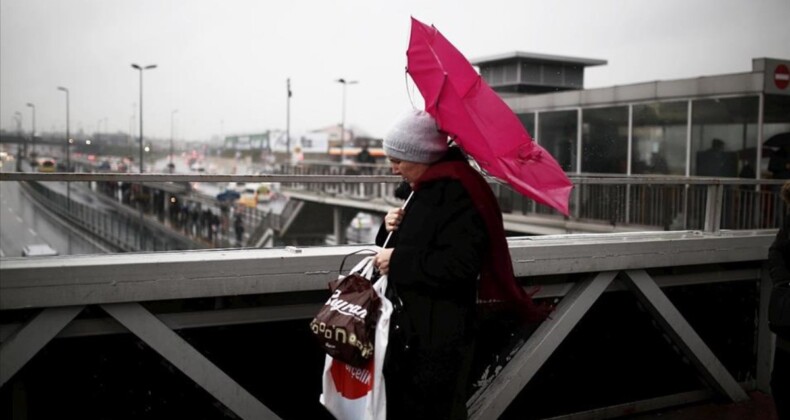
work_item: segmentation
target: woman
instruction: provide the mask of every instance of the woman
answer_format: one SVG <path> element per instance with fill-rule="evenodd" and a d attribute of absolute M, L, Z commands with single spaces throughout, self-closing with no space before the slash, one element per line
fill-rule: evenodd
<path fill-rule="evenodd" d="M 771 389 L 779 420 L 790 420 L 790 332 L 787 328 L 775 325 L 781 323 L 786 324 L 787 320 L 771 319 L 771 316 L 782 317 L 773 313 L 768 317 L 777 336 L 771 382 Z M 769 250 L 769 256 L 768 267 L 773 286 L 772 292 L 777 299 L 781 293 L 786 296 L 787 291 L 790 286 L 790 181 L 784 183 L 780 193 L 786 207 L 783 223 Z"/>
<path fill-rule="evenodd" d="M 458 148 L 448 147 L 447 136 L 439 131 L 433 118 L 425 112 L 413 111 L 397 122 L 384 139 L 383 146 L 395 174 L 404 177 L 405 189 L 413 192 L 406 208 L 389 210 L 378 233 L 377 244 L 382 245 L 388 235 L 393 234 L 386 247 L 374 259 L 379 271 L 388 275 L 391 296 L 394 290 L 403 305 L 402 312 L 394 316 L 390 326 L 390 338 L 384 370 L 387 394 L 387 417 L 393 419 L 466 419 L 467 388 L 473 353 L 478 299 L 500 301 L 507 299 L 516 304 L 532 319 L 539 319 L 546 314 L 534 306 L 531 300 L 515 282 L 498 204 L 486 182 L 468 163 Z"/>

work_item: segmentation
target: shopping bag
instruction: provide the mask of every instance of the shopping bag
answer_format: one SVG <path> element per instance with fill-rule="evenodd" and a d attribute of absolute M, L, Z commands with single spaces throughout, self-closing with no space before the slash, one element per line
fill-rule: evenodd
<path fill-rule="evenodd" d="M 332 357 L 355 367 L 365 367 L 373 357 L 376 325 L 379 316 L 380 300 L 379 295 L 375 292 L 371 281 L 373 274 L 373 256 L 365 257 L 347 276 L 340 276 L 337 280 L 330 283 L 331 296 L 310 323 L 310 328 L 322 348 Z"/>
<path fill-rule="evenodd" d="M 323 391 L 320 397 L 320 401 L 330 413 L 340 420 L 346 419 L 353 420 L 365 419 L 376 420 L 386 420 L 386 388 L 382 370 L 388 341 L 390 319 L 392 312 L 392 304 L 384 295 L 387 288 L 387 276 L 381 276 L 372 287 L 380 299 L 380 306 L 375 331 L 375 350 L 372 358 L 364 367 L 358 367 L 347 364 L 328 355 L 325 358 L 325 363 L 323 375 Z"/>

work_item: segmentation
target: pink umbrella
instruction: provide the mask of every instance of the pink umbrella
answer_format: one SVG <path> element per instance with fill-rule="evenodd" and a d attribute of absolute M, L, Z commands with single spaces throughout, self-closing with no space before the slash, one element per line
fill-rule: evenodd
<path fill-rule="evenodd" d="M 450 134 L 462 149 L 469 155 L 489 174 L 508 183 L 516 190 L 540 203 L 550 206 L 568 216 L 568 196 L 573 186 L 562 169 L 547 151 L 534 142 L 518 118 L 502 99 L 487 85 L 465 57 L 435 28 L 412 18 L 411 36 L 407 54 L 407 70 L 425 100 L 426 111 L 435 118 L 441 130 Z"/>

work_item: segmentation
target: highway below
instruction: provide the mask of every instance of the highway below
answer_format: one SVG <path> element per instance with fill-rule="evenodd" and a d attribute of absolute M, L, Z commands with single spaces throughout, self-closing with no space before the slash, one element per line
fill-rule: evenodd
<path fill-rule="evenodd" d="M 0 257 L 21 257 L 23 246 L 35 244 L 46 244 L 54 249 L 61 255 L 107 253 L 103 248 L 72 228 L 64 224 L 51 212 L 43 208 L 27 194 L 23 190 L 19 182 L 0 182 Z M 72 186 L 72 200 L 93 200 L 89 193 L 82 187 Z M 56 183 L 64 185 L 54 185 L 55 189 L 65 189 L 65 183 Z M 11 169 L 9 165 L 2 169 Z M 93 206 L 100 206 L 97 201 Z"/>

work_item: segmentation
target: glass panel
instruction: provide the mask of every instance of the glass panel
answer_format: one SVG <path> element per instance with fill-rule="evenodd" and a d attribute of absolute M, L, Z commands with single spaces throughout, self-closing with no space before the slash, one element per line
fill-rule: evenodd
<path fill-rule="evenodd" d="M 570 111 L 543 112 L 539 114 L 539 137 L 538 141 L 541 146 L 549 152 L 566 172 L 576 172 L 577 168 L 576 162 L 577 136 L 577 110 Z"/>
<path fill-rule="evenodd" d="M 517 73 L 518 71 L 518 63 L 514 63 L 503 66 L 503 81 L 507 83 L 513 83 L 518 81 Z"/>
<path fill-rule="evenodd" d="M 535 122 L 534 124 L 535 114 L 533 113 L 525 113 L 521 114 L 517 114 L 519 119 L 529 134 L 534 140 L 535 132 Z"/>
<path fill-rule="evenodd" d="M 686 157 L 687 102 L 674 102 L 672 103 L 654 103 L 637 105 L 633 106 L 633 129 L 632 174 L 662 174 L 685 175 Z"/>
<path fill-rule="evenodd" d="M 755 178 L 758 96 L 749 97 L 697 100 L 693 102 L 692 110 L 691 175 L 702 176 Z"/>
<path fill-rule="evenodd" d="M 562 86 L 562 65 L 543 64 L 543 84 L 551 86 Z"/>
<path fill-rule="evenodd" d="M 582 115 L 582 172 L 595 173 L 625 174 L 627 169 L 628 107 L 612 107 L 608 108 L 584 109 Z"/>
<path fill-rule="evenodd" d="M 790 96 L 767 95 L 765 99 L 764 118 L 764 144 L 760 168 L 762 178 L 790 179 Z"/>
<path fill-rule="evenodd" d="M 523 83 L 536 84 L 541 84 L 541 65 L 534 63 L 527 62 L 521 64 L 521 78 Z"/>
<path fill-rule="evenodd" d="M 564 85 L 567 87 L 572 87 L 582 89 L 583 87 L 583 68 L 579 66 L 573 65 L 564 65 Z"/>

